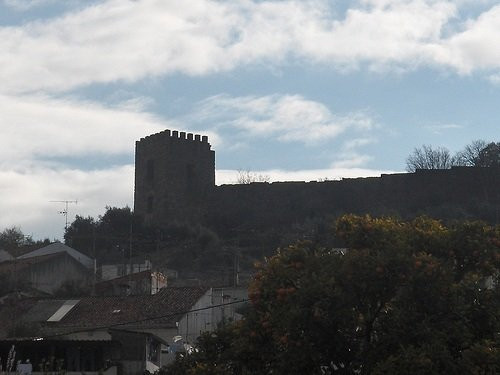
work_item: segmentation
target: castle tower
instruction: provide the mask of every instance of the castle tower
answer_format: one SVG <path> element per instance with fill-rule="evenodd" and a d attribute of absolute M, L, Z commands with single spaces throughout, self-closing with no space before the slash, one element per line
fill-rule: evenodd
<path fill-rule="evenodd" d="M 159 133 L 148 136 L 136 142 L 135 167 L 134 211 L 143 217 L 147 223 L 160 226 L 175 221 L 188 221 L 199 218 L 202 214 L 205 200 L 215 185 L 215 154 L 208 142 L 208 137 L 182 132 L 166 130 Z"/>

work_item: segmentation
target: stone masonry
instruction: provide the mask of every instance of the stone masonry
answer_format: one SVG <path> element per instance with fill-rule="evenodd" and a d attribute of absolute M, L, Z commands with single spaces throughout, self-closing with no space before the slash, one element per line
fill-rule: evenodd
<path fill-rule="evenodd" d="M 383 215 L 396 215 L 409 218 L 424 214 L 443 219 L 480 219 L 495 223 L 500 221 L 500 168 L 456 167 L 446 170 L 420 170 L 414 173 L 401 173 L 368 178 L 344 179 L 339 181 L 254 183 L 246 185 L 229 185 L 215 186 L 215 157 L 207 137 L 168 130 L 143 138 L 136 143 L 135 212 L 143 216 L 148 223 L 161 227 L 173 222 L 187 222 L 205 225 L 220 234 L 241 232 L 260 233 L 265 230 L 289 227 L 301 222 L 337 216 L 344 213 Z"/>
<path fill-rule="evenodd" d="M 135 169 L 134 211 L 142 215 L 146 222 L 161 226 L 173 221 L 196 221 L 201 213 L 201 208 L 215 185 L 215 154 L 208 142 L 208 137 L 182 132 L 166 130 L 159 133 L 148 136 L 136 142 Z"/>

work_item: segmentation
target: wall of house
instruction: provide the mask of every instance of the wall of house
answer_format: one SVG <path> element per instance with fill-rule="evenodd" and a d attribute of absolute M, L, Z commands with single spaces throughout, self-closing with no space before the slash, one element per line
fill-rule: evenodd
<path fill-rule="evenodd" d="M 71 283 L 78 286 L 83 286 L 88 285 L 91 275 L 89 271 L 67 254 L 53 258 L 47 261 L 31 264 L 29 268 L 22 271 L 18 277 L 29 281 L 30 286 L 36 289 L 52 294 L 62 287 L 66 283 Z"/>
<path fill-rule="evenodd" d="M 152 267 L 151 261 L 146 259 L 143 263 L 133 263 L 131 266 L 129 263 L 121 264 L 104 264 L 99 267 L 98 273 L 101 280 L 109 280 L 117 278 L 132 273 L 136 273 L 151 269 Z"/>
<path fill-rule="evenodd" d="M 226 287 L 222 288 L 212 288 L 212 305 L 225 305 L 212 310 L 212 325 L 216 326 L 222 322 L 227 322 L 242 320 L 242 315 L 237 312 L 242 305 L 242 304 L 233 302 L 248 300 L 248 288 L 230 287 Z"/>
<path fill-rule="evenodd" d="M 213 331 L 216 327 L 214 323 L 212 314 L 214 309 L 207 309 L 202 311 L 192 312 L 184 315 L 182 319 L 179 321 L 178 330 L 178 334 L 183 337 L 184 341 L 188 343 L 194 343 L 201 333 L 207 331 Z M 191 308 L 191 310 L 196 310 L 212 306 L 212 291 L 208 290 Z"/>
<path fill-rule="evenodd" d="M 225 321 L 241 320 L 241 316 L 236 311 L 240 304 L 233 304 L 225 306 L 217 306 L 224 304 L 248 298 L 247 290 L 243 288 L 212 288 L 206 292 L 190 310 L 206 309 L 205 310 L 197 311 L 186 314 L 179 322 L 178 331 L 178 335 L 182 336 L 187 343 L 194 343 L 201 334 L 206 331 L 212 331 L 216 329 L 218 325 Z M 170 342 L 171 338 L 166 341 Z"/>

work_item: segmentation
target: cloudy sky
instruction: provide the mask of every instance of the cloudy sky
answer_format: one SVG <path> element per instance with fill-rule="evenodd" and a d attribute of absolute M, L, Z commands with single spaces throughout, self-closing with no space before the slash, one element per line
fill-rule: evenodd
<path fill-rule="evenodd" d="M 133 162 L 134 142 L 141 137 L 168 128 L 208 134 L 217 158 L 217 183 L 235 182 L 237 170 L 250 170 L 269 175 L 272 180 L 304 180 L 374 175 L 404 170 L 406 157 L 417 145 L 430 144 L 456 151 L 475 139 L 498 140 L 500 101 L 500 1 L 476 0 L 7 0 L 0 0 L 0 230 L 15 225 L 36 238 L 60 238 L 64 226 L 63 205 L 51 200 L 79 200 L 70 206 L 69 217 L 103 214 L 105 206 L 133 206 Z"/>

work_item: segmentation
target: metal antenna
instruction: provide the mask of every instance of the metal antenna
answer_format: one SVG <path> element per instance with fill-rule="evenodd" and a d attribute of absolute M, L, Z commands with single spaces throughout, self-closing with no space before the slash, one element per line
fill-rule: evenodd
<path fill-rule="evenodd" d="M 79 202 L 76 200 L 53 200 L 49 202 L 56 203 L 64 203 L 65 205 L 65 207 L 63 211 L 59 211 L 58 213 L 64 215 L 65 217 L 65 231 L 67 231 L 68 223 L 68 205 L 71 203 L 77 204 Z"/>

